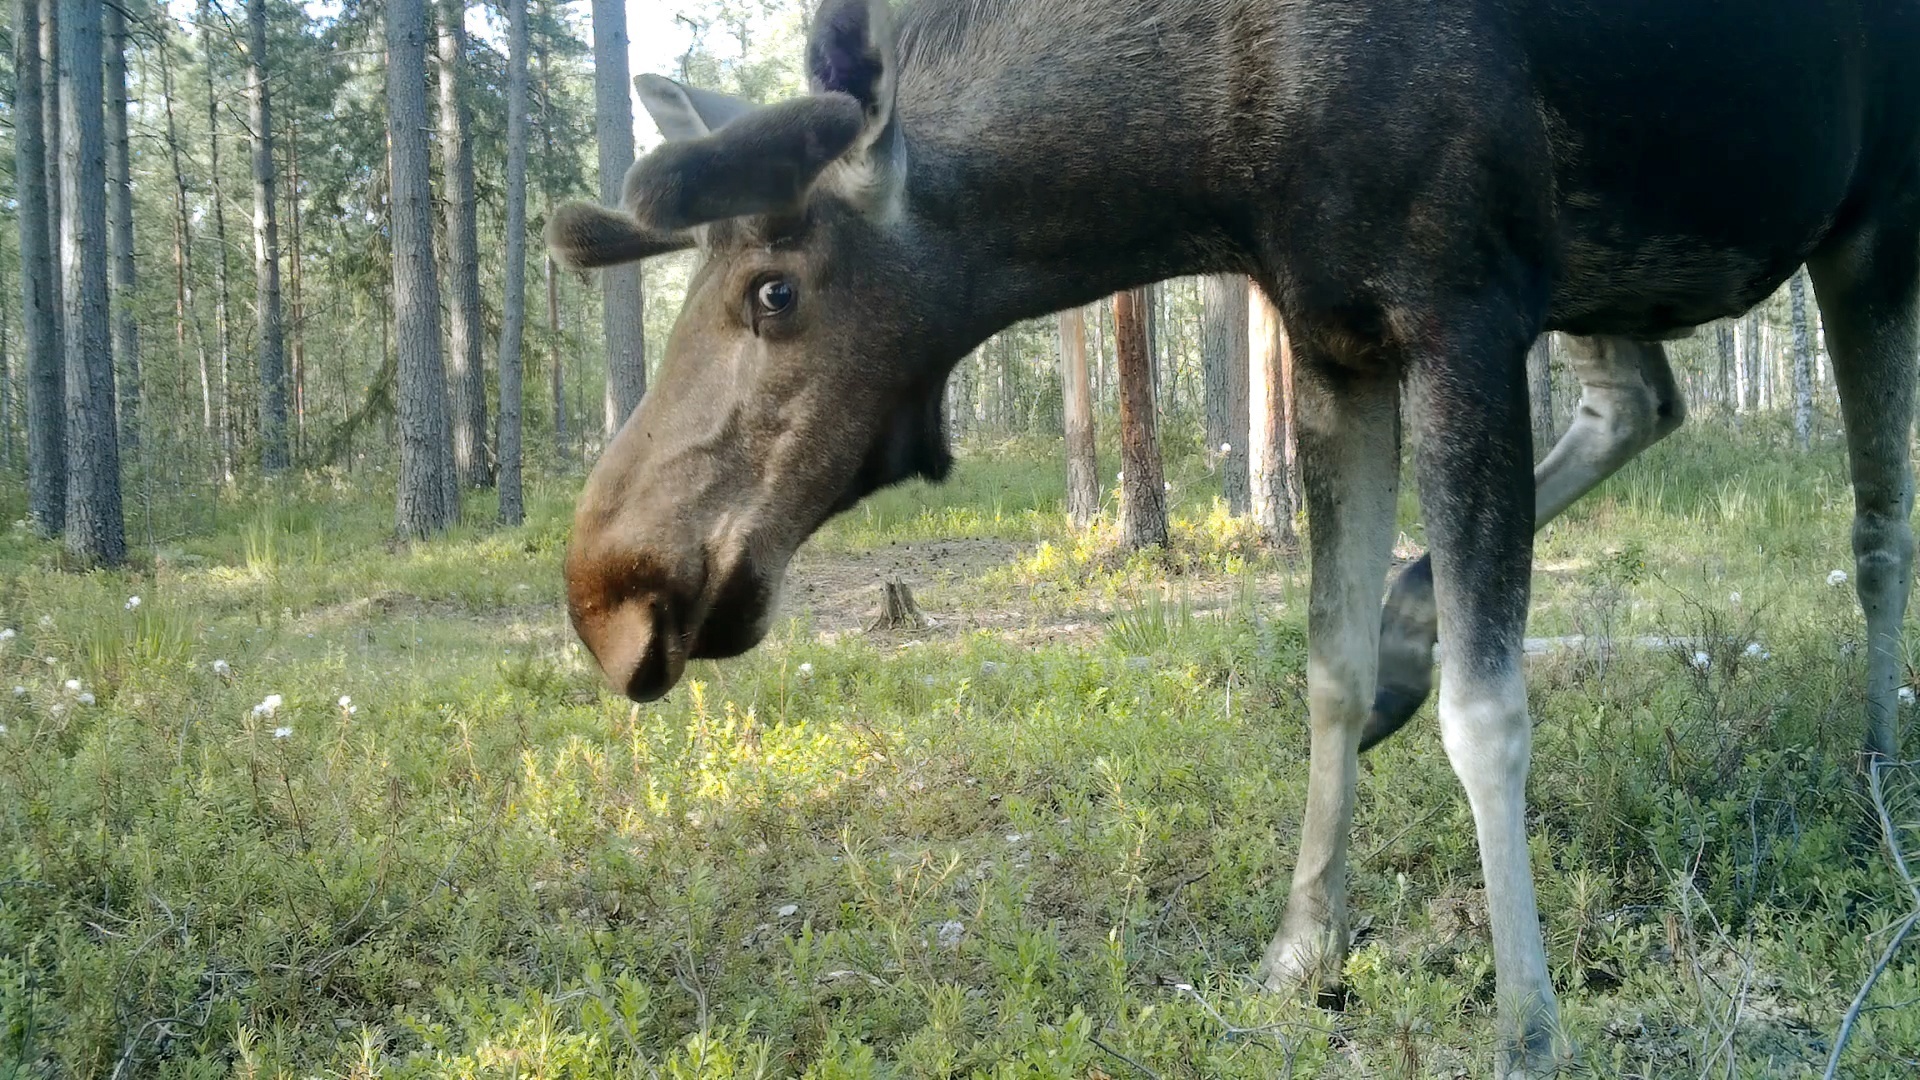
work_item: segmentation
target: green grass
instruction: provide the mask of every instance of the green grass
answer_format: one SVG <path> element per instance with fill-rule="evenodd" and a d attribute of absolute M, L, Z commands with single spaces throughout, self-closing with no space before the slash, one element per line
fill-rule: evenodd
<path fill-rule="evenodd" d="M 1172 464 L 1175 550 L 1123 558 L 1106 527 L 1075 537 L 1060 522 L 1056 443 L 970 447 L 952 484 L 889 491 L 828 526 L 808 557 L 857 568 L 893 545 L 959 537 L 1011 541 L 1013 557 L 921 593 L 934 616 L 995 607 L 1091 627 L 1034 645 L 999 632 L 814 636 L 804 613 L 747 658 L 692 666 L 685 689 L 640 710 L 603 692 L 565 626 L 558 575 L 572 491 L 563 481 L 537 487 L 526 527 L 392 546 L 388 493 L 325 477 L 163 513 L 138 570 L 77 576 L 18 528 L 0 542 L 0 703 L 0 1076 L 598 1077 L 1256 1077 L 1488 1075 L 1492 975 L 1471 821 L 1428 714 L 1363 762 L 1352 875 L 1358 941 L 1343 1011 L 1254 991 L 1246 977 L 1281 913 L 1304 793 L 1304 566 L 1267 552 L 1217 509 L 1205 465 L 1184 444 Z M 1552 967 L 1589 1076 L 1817 1076 L 1840 1016 L 1906 907 L 1853 778 L 1861 636 L 1851 591 L 1825 584 L 1847 555 L 1848 492 L 1837 447 L 1790 455 L 1773 431 L 1721 436 L 1700 427 L 1675 436 L 1541 537 L 1532 633 L 1687 636 L 1712 656 L 1703 674 L 1676 651 L 1563 650 L 1532 665 L 1534 847 Z M 1843 1076 L 1911 1076 L 1920 1053 L 1920 950 L 1890 965 L 1848 1050 Z M 1920 802 L 1902 777 L 1895 812 L 1914 851 Z M 1402 528 L 1422 534 L 1410 491 Z"/>

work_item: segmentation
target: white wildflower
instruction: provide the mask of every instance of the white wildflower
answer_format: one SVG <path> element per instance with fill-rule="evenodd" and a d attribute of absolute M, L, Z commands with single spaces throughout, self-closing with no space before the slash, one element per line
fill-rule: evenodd
<path fill-rule="evenodd" d="M 0 735 L 5 735 L 8 730 L 7 726 L 3 723 L 0 723 Z"/>
<path fill-rule="evenodd" d="M 1745 649 L 1745 655 L 1750 658 L 1758 660 L 1771 659 L 1771 653 L 1758 642 L 1750 642 Z"/>
<path fill-rule="evenodd" d="M 1838 586 L 1843 585 L 1848 581 L 1848 576 L 1843 570 L 1835 569 L 1828 574 L 1826 579 L 1829 586 Z"/>
<path fill-rule="evenodd" d="M 1728 602 L 1730 606 L 1736 607 L 1740 606 L 1742 598 L 1740 592 L 1735 591 L 1729 594 Z"/>
<path fill-rule="evenodd" d="M 16 631 L 11 628 L 0 629 L 0 643 L 4 643 L 13 639 L 16 635 Z"/>
<path fill-rule="evenodd" d="M 1897 692 L 1899 700 L 1904 704 L 1913 704 L 1917 698 L 1914 689 L 1910 686 L 1900 686 Z"/>
<path fill-rule="evenodd" d="M 1171 492 L 1172 488 L 1172 485 L 1170 481 L 1164 483 L 1164 488 L 1166 492 Z"/>
<path fill-rule="evenodd" d="M 778 917 L 783 918 L 793 917 L 799 910 L 798 905 L 789 903 L 778 908 L 776 913 Z"/>
<path fill-rule="evenodd" d="M 83 692 L 78 695 L 77 700 L 80 704 L 87 706 L 91 706 L 95 704 L 96 700 L 95 696 L 89 692 Z"/>
<path fill-rule="evenodd" d="M 41 615 L 38 620 L 38 625 L 42 628 L 50 628 L 54 625 L 51 615 Z"/>
<path fill-rule="evenodd" d="M 352 700 L 350 696 L 346 695 L 342 695 L 338 700 L 338 706 L 343 709 L 348 709 L 352 707 Z"/>
<path fill-rule="evenodd" d="M 25 697 L 28 693 L 28 689 L 23 685 L 15 685 L 13 688 L 13 696 L 17 698 Z"/>
<path fill-rule="evenodd" d="M 270 694 L 252 708 L 252 714 L 256 717 L 273 717 L 284 702 L 280 694 Z"/>
<path fill-rule="evenodd" d="M 67 679 L 64 684 L 64 688 L 69 692 L 77 692 L 81 690 L 82 686 L 81 682 L 77 679 Z"/>
<path fill-rule="evenodd" d="M 291 736 L 293 732 L 293 728 L 286 726 L 282 726 L 274 729 L 273 736 L 276 740 L 285 739 Z"/>
<path fill-rule="evenodd" d="M 1231 444 L 1227 442 L 1223 442 L 1220 446 L 1219 451 L 1222 455 L 1230 454 L 1232 450 Z"/>
<path fill-rule="evenodd" d="M 1690 660 L 1690 665 L 1697 671 L 1705 672 L 1710 669 L 1711 661 L 1709 654 L 1703 651 L 1695 651 Z"/>
<path fill-rule="evenodd" d="M 231 668 L 227 661 L 223 659 L 217 659 L 210 664 L 213 673 L 217 676 L 223 679 L 230 678 L 232 674 Z"/>
<path fill-rule="evenodd" d="M 797 669 L 800 677 L 804 679 L 811 677 L 814 670 L 813 665 L 809 662 L 802 662 Z"/>
<path fill-rule="evenodd" d="M 132 611 L 140 607 L 142 602 L 141 597 L 135 595 L 129 597 L 125 604 L 125 610 Z"/>

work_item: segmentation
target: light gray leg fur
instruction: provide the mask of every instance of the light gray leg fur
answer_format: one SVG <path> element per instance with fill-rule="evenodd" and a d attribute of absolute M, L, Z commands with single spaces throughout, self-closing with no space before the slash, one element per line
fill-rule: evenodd
<path fill-rule="evenodd" d="M 1282 925 L 1266 953 L 1258 975 L 1270 989 L 1280 990 L 1303 982 L 1329 986 L 1337 981 L 1347 948 L 1346 859 L 1356 786 L 1358 742 L 1376 672 L 1379 627 L 1377 610 L 1391 553 L 1399 471 L 1398 386 L 1392 379 L 1360 380 L 1344 375 L 1336 386 L 1320 375 L 1312 358 L 1297 352 L 1298 439 L 1308 506 L 1311 553 L 1308 678 L 1311 754 L 1307 807 L 1302 821 L 1299 856 Z"/>

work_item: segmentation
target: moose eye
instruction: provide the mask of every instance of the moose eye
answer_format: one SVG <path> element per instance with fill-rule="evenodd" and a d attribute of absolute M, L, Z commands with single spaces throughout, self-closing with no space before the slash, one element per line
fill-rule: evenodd
<path fill-rule="evenodd" d="M 796 301 L 797 291 L 793 285 L 785 279 L 776 278 L 765 281 L 758 285 L 755 294 L 758 317 L 764 318 L 782 315 L 791 310 Z"/>

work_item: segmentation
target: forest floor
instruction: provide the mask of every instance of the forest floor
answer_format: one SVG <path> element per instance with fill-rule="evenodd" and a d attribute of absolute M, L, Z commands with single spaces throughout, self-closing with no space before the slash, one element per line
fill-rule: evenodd
<path fill-rule="evenodd" d="M 1428 711 L 1362 762 L 1352 873 L 1355 939 L 1339 1007 L 1258 991 L 1247 978 L 1284 904 L 1305 786 L 1303 560 L 1264 549 L 1213 502 L 1214 480 L 1196 453 L 1173 462 L 1174 547 L 1161 555 L 1117 555 L 1108 526 L 1077 537 L 1061 524 L 1057 441 L 967 447 L 953 483 L 888 491 L 832 524 L 798 557 L 776 632 L 745 658 L 695 665 L 668 700 L 638 709 L 605 691 L 566 626 L 558 571 L 576 479 L 538 484 L 527 526 L 494 531 L 487 496 L 470 499 L 470 525 L 426 544 L 390 542 L 391 491 L 366 477 L 310 476 L 201 507 L 160 508 L 135 570 L 76 576 L 20 526 L 1 537 L 0 744 L 0 1076 L 650 1077 L 1476 1077 L 1489 1075 L 1493 974 L 1471 821 Z M 1682 431 L 1543 534 L 1538 547 L 1529 688 L 1536 725 L 1531 830 L 1551 965 L 1580 1058 L 1570 1077 L 1818 1077 L 1844 1013 L 1911 903 L 1857 779 L 1861 623 L 1846 573 L 1851 500 L 1837 446 L 1795 455 L 1771 428 L 1735 439 L 1701 425 Z M 1838 1075 L 1910 1078 L 1920 1067 L 1920 944 L 1907 943 L 1861 1010 Z M 868 632 L 885 580 L 908 582 L 933 625 L 921 631 Z M 1920 856 L 1920 784 L 1889 772 L 1888 816 L 1906 851 Z M 1403 556 L 1422 536 L 1412 492 L 1403 495 Z"/>

